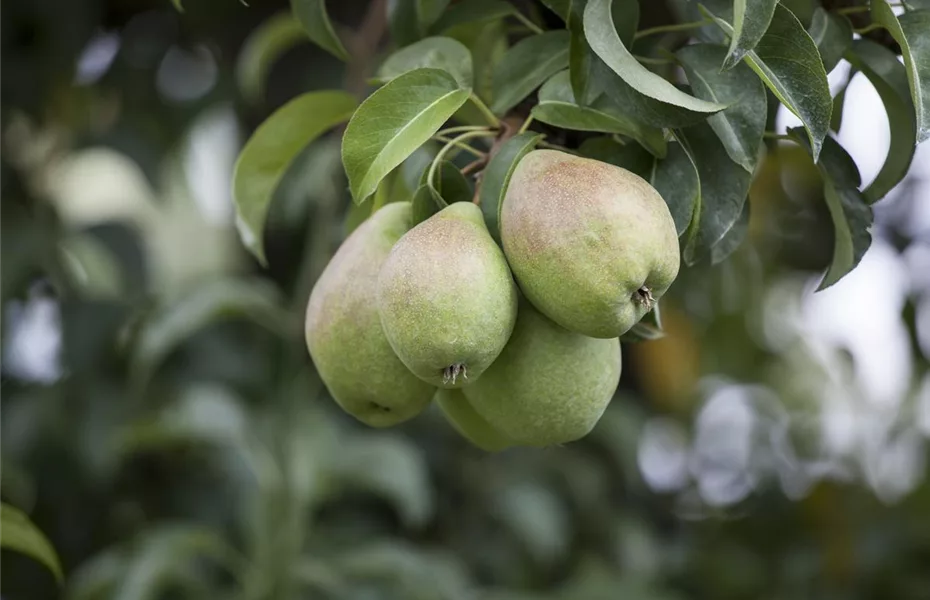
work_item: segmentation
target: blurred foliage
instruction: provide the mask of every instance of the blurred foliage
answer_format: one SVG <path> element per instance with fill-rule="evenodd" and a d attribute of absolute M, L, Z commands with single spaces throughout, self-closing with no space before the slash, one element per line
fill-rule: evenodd
<path fill-rule="evenodd" d="M 368 430 L 342 414 L 327 397 L 304 349 L 300 324 L 309 288 L 348 229 L 361 217 L 352 211 L 335 135 L 319 139 L 298 157 L 278 191 L 266 233 L 269 270 L 254 264 L 236 238 L 229 187 L 232 164 L 246 135 L 273 110 L 300 93 L 336 86 L 358 91 L 359 74 L 307 42 L 258 49 L 275 63 L 259 67 L 241 52 L 256 47 L 255 31 L 288 7 L 282 2 L 186 1 L 183 15 L 161 0 L 8 0 L 2 4 L 2 428 L 2 498 L 30 516 L 61 558 L 64 585 L 28 557 L 3 550 L 3 598 L 331 598 L 646 599 L 709 598 L 924 599 L 930 589 L 930 483 L 926 481 L 930 409 L 930 283 L 926 279 L 928 235 L 911 227 L 919 175 L 910 178 L 876 220 L 878 264 L 862 266 L 816 313 L 810 295 L 833 247 L 818 175 L 798 148 L 771 145 L 752 189 L 747 242 L 725 263 L 685 270 L 663 305 L 664 339 L 626 346 L 621 391 L 589 438 L 564 447 L 485 454 L 461 439 L 435 409 L 390 432 Z M 820 323 L 853 295 L 878 315 L 841 335 Z M 337 26 L 359 26 L 364 2 L 328 3 Z M 668 22 L 666 6 L 643 2 L 643 24 Z M 870 345 L 891 361 L 869 380 Z M 539 21 L 557 18 L 539 4 L 517 3 Z M 254 94 L 255 77 L 267 79 L 264 96 Z"/>

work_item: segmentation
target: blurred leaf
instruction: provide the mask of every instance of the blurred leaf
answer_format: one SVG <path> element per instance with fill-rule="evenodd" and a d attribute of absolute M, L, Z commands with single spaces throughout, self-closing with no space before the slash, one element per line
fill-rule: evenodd
<path fill-rule="evenodd" d="M 543 565 L 551 565 L 568 553 L 570 543 L 571 525 L 567 509 L 558 497 L 548 488 L 535 483 L 526 482 L 508 483 L 503 489 L 494 490 L 495 512 L 503 524 L 516 534 L 534 560 Z"/>
<path fill-rule="evenodd" d="M 236 70 L 236 80 L 242 94 L 249 103 L 257 103 L 261 101 L 269 72 L 274 62 L 290 49 L 307 39 L 299 24 L 290 13 L 279 13 L 266 20 L 253 30 L 243 44 L 237 59 Z"/>
<path fill-rule="evenodd" d="M 778 0 L 733 0 L 733 28 L 730 45 L 724 60 L 721 64 L 723 69 L 730 69 L 737 65 L 749 51 L 753 50 L 768 29 Z"/>
<path fill-rule="evenodd" d="M 872 20 L 885 28 L 900 45 L 916 115 L 917 129 L 917 144 L 930 138 L 930 34 L 930 9 L 907 11 L 899 17 L 895 15 L 891 8 L 885 0 L 875 0 L 870 3 Z"/>
<path fill-rule="evenodd" d="M 495 68 L 493 74 L 491 110 L 498 115 L 504 115 L 554 74 L 568 67 L 569 53 L 569 33 L 563 29 L 527 37 L 509 49 Z"/>
<path fill-rule="evenodd" d="M 838 143 L 831 138 L 827 138 L 822 159 L 818 165 L 824 181 L 824 195 L 834 226 L 834 248 L 832 261 L 817 291 L 831 286 L 856 267 L 871 244 L 869 228 L 872 224 L 872 212 L 858 188 L 861 183 L 860 175 L 854 161 Z M 809 150 L 805 140 L 797 128 L 788 129 L 788 134 Z"/>
<path fill-rule="evenodd" d="M 388 0 L 387 8 L 388 12 L 388 19 L 392 40 L 400 46 L 406 46 L 424 37 L 429 28 L 442 14 L 450 0 Z"/>
<path fill-rule="evenodd" d="M 665 139 L 661 130 L 643 125 L 624 114 L 608 99 L 603 97 L 589 106 L 579 106 L 574 99 L 569 78 L 569 71 L 561 71 L 548 80 L 539 91 L 539 102 L 532 110 L 533 118 L 556 127 L 573 130 L 623 134 L 633 138 L 656 156 L 663 156 L 665 151 Z"/>
<path fill-rule="evenodd" d="M 60 584 L 64 580 L 60 562 L 54 548 L 45 536 L 31 521 L 26 514 L 16 508 L 5 503 L 0 503 L 0 529 L 3 533 L 0 537 L 0 547 L 12 550 L 28 556 L 39 562 L 51 571 Z"/>
<path fill-rule="evenodd" d="M 83 297 L 95 299 L 107 298 L 112 299 L 123 297 L 126 287 L 118 260 L 106 245 L 89 233 L 71 235 L 61 240 L 59 247 L 64 256 L 63 267 L 69 272 L 71 281 L 80 289 Z"/>
<path fill-rule="evenodd" d="M 654 157 L 638 144 L 622 144 L 612 137 L 607 136 L 586 139 L 578 149 L 581 155 L 590 158 L 611 164 L 628 170 L 648 181 L 652 179 L 656 161 Z"/>
<path fill-rule="evenodd" d="M 816 45 L 795 16 L 786 8 L 777 4 L 769 28 L 754 50 L 748 52 L 744 59 L 779 100 L 800 119 L 809 135 L 816 163 L 824 139 L 829 129 L 832 101 L 825 70 Z M 732 35 L 733 29 L 727 22 L 710 14 L 726 34 Z"/>
<path fill-rule="evenodd" d="M 653 310 L 649 311 L 646 315 L 627 332 L 620 337 L 621 343 L 633 343 L 661 339 L 665 335 L 662 328 L 659 303 L 655 303 Z"/>
<path fill-rule="evenodd" d="M 713 113 L 723 109 L 724 105 L 704 101 L 682 92 L 671 83 L 642 66 L 633 56 L 625 46 L 613 24 L 611 6 L 613 0 L 589 0 L 584 15 L 584 29 L 587 40 L 592 49 L 616 75 L 638 92 L 655 100 L 691 111 L 702 113 Z"/>
<path fill-rule="evenodd" d="M 202 284 L 176 300 L 163 306 L 144 322 L 139 332 L 132 359 L 132 375 L 137 384 L 144 384 L 165 358 L 178 346 L 200 329 L 219 320 L 233 318 L 246 318 L 260 325 L 283 335 L 290 335 L 299 330 L 292 318 L 282 307 L 282 300 L 277 290 L 266 281 L 259 279 L 221 279 Z"/>
<path fill-rule="evenodd" d="M 349 121 L 343 140 L 342 156 L 354 201 L 359 204 L 374 192 L 378 184 L 385 176 L 431 137 L 469 97 L 470 90 L 461 88 L 452 76 L 438 69 L 419 68 L 397 77 L 375 92 L 364 101 Z"/>
<path fill-rule="evenodd" d="M 730 256 L 743 242 L 747 235 L 750 217 L 750 201 L 744 202 L 742 211 L 739 218 L 719 242 L 712 247 L 711 252 L 711 264 L 717 264 L 722 262 Z"/>
<path fill-rule="evenodd" d="M 826 72 L 829 73 L 833 70 L 850 46 L 853 40 L 852 26 L 846 17 L 838 14 L 828 12 L 822 8 L 817 7 L 814 12 L 810 30 L 810 34 L 817 46 Z"/>
<path fill-rule="evenodd" d="M 468 48 L 471 53 L 474 76 L 474 88 L 479 97 L 489 102 L 492 96 L 493 71 L 508 50 L 508 41 L 504 21 L 479 21 L 454 26 L 447 29 L 444 34 L 457 40 Z M 470 103 L 463 106 L 455 116 L 467 124 L 486 124 L 486 118 Z M 461 118 L 464 111 L 470 111 L 470 121 Z M 460 3 L 455 6 L 464 6 L 470 3 Z"/>
<path fill-rule="evenodd" d="M 445 37 L 429 37 L 399 50 L 388 57 L 382 65 L 378 72 L 378 80 L 385 82 L 414 69 L 426 67 L 443 70 L 455 78 L 461 88 L 471 88 L 473 84 L 473 78 L 471 54 L 467 48 L 459 42 L 453 39 Z"/>
<path fill-rule="evenodd" d="M 574 99 L 578 104 L 587 105 L 594 101 L 601 92 L 597 80 L 597 64 L 600 60 L 594 53 L 588 43 L 584 33 L 583 18 L 587 0 L 573 0 L 571 4 L 571 11 L 568 23 L 571 35 L 570 46 L 570 76 Z M 639 20 L 639 3 L 635 0 L 620 0 L 612 3 L 611 10 L 613 23 L 622 42 L 629 48 L 632 43 Z"/>
<path fill-rule="evenodd" d="M 542 4 L 543 4 L 566 22 L 569 20 L 572 0 L 541 0 Z"/>
<path fill-rule="evenodd" d="M 880 171 L 873 181 L 863 192 L 866 202 L 873 203 L 882 198 L 902 180 L 909 171 L 916 148 L 917 131 L 913 106 L 908 90 L 908 82 L 905 68 L 891 51 L 865 38 L 855 41 L 846 57 L 853 67 L 861 72 L 866 76 L 881 98 L 888 120 L 890 132 L 890 141 L 888 154 Z"/>
<path fill-rule="evenodd" d="M 172 4 L 179 13 L 184 13 L 184 9 L 182 4 L 182 0 L 171 0 Z"/>
<path fill-rule="evenodd" d="M 533 149 L 543 136 L 532 132 L 524 132 L 505 141 L 491 158 L 483 173 L 479 192 L 480 206 L 490 233 L 496 241 L 500 242 L 500 232 L 499 228 L 501 208 L 511 176 L 522 158 Z"/>
<path fill-rule="evenodd" d="M 720 141 L 707 123 L 680 130 L 676 135 L 696 167 L 700 184 L 700 202 L 696 204 L 683 255 L 686 264 L 693 264 L 703 257 L 709 255 L 711 248 L 721 240 L 739 218 L 746 200 L 752 175 L 728 158 Z"/>
<path fill-rule="evenodd" d="M 71 600 L 97 600 L 105 598 L 113 598 L 113 590 L 119 582 L 122 575 L 126 570 L 126 556 L 116 548 L 111 548 L 95 555 L 90 559 L 80 565 L 68 578 L 66 599 Z"/>
<path fill-rule="evenodd" d="M 341 60 L 347 61 L 349 56 L 342 42 L 336 33 L 330 20 L 326 9 L 325 0 L 290 0 L 293 12 L 311 41 Z"/>
<path fill-rule="evenodd" d="M 469 0 L 465 2 L 458 2 L 449 7 L 432 27 L 432 31 L 442 33 L 453 27 L 460 25 L 500 20 L 516 14 L 516 8 L 511 4 L 503 0 Z"/>
<path fill-rule="evenodd" d="M 681 143 L 669 144 L 666 159 L 656 162 L 653 175 L 649 180 L 664 199 L 669 208 L 676 226 L 679 237 L 687 230 L 695 211 L 700 211 L 701 199 L 701 184 L 698 174 L 697 168 L 690 155 L 683 147 Z"/>
<path fill-rule="evenodd" d="M 681 49 L 676 53 L 697 96 L 710 101 L 728 105 L 726 109 L 709 117 L 708 123 L 721 141 L 728 156 L 750 173 L 754 172 L 762 144 L 762 138 L 766 123 L 767 101 L 764 87 L 750 68 L 740 63 L 724 72 L 719 67 L 727 52 L 723 47 L 709 44 L 694 44 Z"/>
<path fill-rule="evenodd" d="M 348 119 L 356 105 L 355 98 L 344 92 L 324 91 L 304 94 L 292 100 L 279 109 L 259 126 L 243 148 L 236 163 L 233 179 L 233 190 L 237 214 L 237 226 L 243 243 L 262 264 L 266 263 L 263 246 L 264 226 L 273 194 L 285 171 L 301 150 L 325 131 Z"/>

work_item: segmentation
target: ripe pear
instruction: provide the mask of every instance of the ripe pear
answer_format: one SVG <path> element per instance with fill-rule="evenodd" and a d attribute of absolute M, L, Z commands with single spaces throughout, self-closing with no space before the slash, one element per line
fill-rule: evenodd
<path fill-rule="evenodd" d="M 501 208 L 500 220 L 501 240 L 508 262 L 521 289 L 534 306 L 555 322 L 570 330 L 597 338 L 615 338 L 626 332 L 644 316 L 667 290 L 678 274 L 680 252 L 675 225 L 666 203 L 654 188 L 642 178 L 617 166 L 552 150 L 535 150 L 526 155 L 515 169 Z"/>
<path fill-rule="evenodd" d="M 487 369 L 480 379 L 462 390 L 476 412 L 495 429 L 515 443 L 533 446 L 545 446 L 564 443 L 579 439 L 591 431 L 608 405 L 618 385 L 621 369 L 621 355 L 619 339 L 597 339 L 569 331 L 553 322 L 524 301 L 520 304 L 517 322 L 508 344 L 493 365 Z"/>
<path fill-rule="evenodd" d="M 476 446 L 489 452 L 497 452 L 512 446 L 513 442 L 491 426 L 486 420 L 477 413 L 460 389 L 438 389 L 434 398 L 448 421 L 459 434 Z"/>
<path fill-rule="evenodd" d="M 418 414 L 429 404 L 435 389 L 412 374 L 395 355 L 383 331 L 376 304 L 377 280 L 380 269 L 396 241 L 409 229 L 411 222 L 411 203 L 393 203 L 382 208 L 361 225 L 345 240 L 323 272 L 313 288 L 306 311 L 305 334 L 309 352 L 321 378 L 335 401 L 347 412 L 366 424 L 376 427 L 386 427 L 406 420 Z"/>
<path fill-rule="evenodd" d="M 491 237 L 479 208 L 469 202 L 456 202 L 413 228 L 398 241 L 381 269 L 378 286 L 378 305 L 384 330 L 393 349 L 402 362 L 421 379 L 438 387 L 457 388 L 478 379 L 499 354 L 509 338 L 516 319 L 517 301 L 516 287 L 503 253 Z"/>

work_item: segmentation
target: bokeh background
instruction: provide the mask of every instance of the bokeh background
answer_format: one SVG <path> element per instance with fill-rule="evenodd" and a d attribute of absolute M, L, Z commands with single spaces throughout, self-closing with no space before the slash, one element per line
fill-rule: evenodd
<path fill-rule="evenodd" d="M 295 43 L 284 0 L 186 0 L 183 15 L 167 0 L 3 0 L 2 16 L 2 499 L 25 510 L 56 546 L 67 575 L 63 587 L 30 559 L 3 551 L 1 596 L 5 599 L 81 598 L 570 599 L 930 599 L 930 485 L 927 467 L 930 407 L 930 146 L 920 147 L 909 177 L 875 208 L 874 243 L 857 270 L 827 291 L 813 294 L 832 249 L 832 229 L 816 171 L 802 150 L 772 144 L 752 190 L 748 239 L 725 264 L 686 269 L 662 304 L 666 338 L 624 347 L 624 372 L 617 396 L 591 436 L 563 447 L 484 454 L 457 436 L 434 408 L 399 428 L 377 432 L 338 411 L 314 372 L 302 340 L 302 313 L 310 288 L 352 221 L 336 133 L 321 139 L 304 151 L 278 191 L 266 235 L 270 268 L 261 270 L 238 242 L 229 188 L 237 152 L 257 124 L 292 96 L 315 89 L 365 90 L 365 65 L 345 65 L 308 43 Z M 842 64 L 830 75 L 835 94 L 849 82 L 839 138 L 859 164 L 865 185 L 876 175 L 889 145 L 881 101 L 866 79 Z M 339 28 L 384 29 L 361 0 L 328 3 Z M 644 2 L 641 27 L 670 22 L 674 6 Z M 361 35 L 353 40 L 375 63 L 386 48 Z M 531 19 L 554 20 L 540 4 L 518 2 Z M 795 124 L 783 110 L 771 119 L 776 131 Z M 790 2 L 801 17 L 810 4 Z"/>

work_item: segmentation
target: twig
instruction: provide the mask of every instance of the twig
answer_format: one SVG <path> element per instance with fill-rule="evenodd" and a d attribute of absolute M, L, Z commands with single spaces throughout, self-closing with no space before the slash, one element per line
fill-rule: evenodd
<path fill-rule="evenodd" d="M 464 167 L 461 171 L 463 175 L 467 176 L 483 168 L 487 164 L 488 160 L 487 156 L 476 159 Z"/>
<path fill-rule="evenodd" d="M 351 56 L 346 72 L 346 88 L 350 93 L 359 96 L 365 92 L 368 71 L 372 65 L 372 59 L 387 28 L 387 13 L 386 6 L 387 0 L 372 0 L 369 4 L 365 15 L 358 30 L 345 40 Z"/>
<path fill-rule="evenodd" d="M 482 152 L 463 142 L 440 135 L 433 135 L 434 140 L 450 144 L 479 158 L 483 158 L 487 156 L 487 152 Z M 488 131 L 489 135 L 494 132 Z"/>

